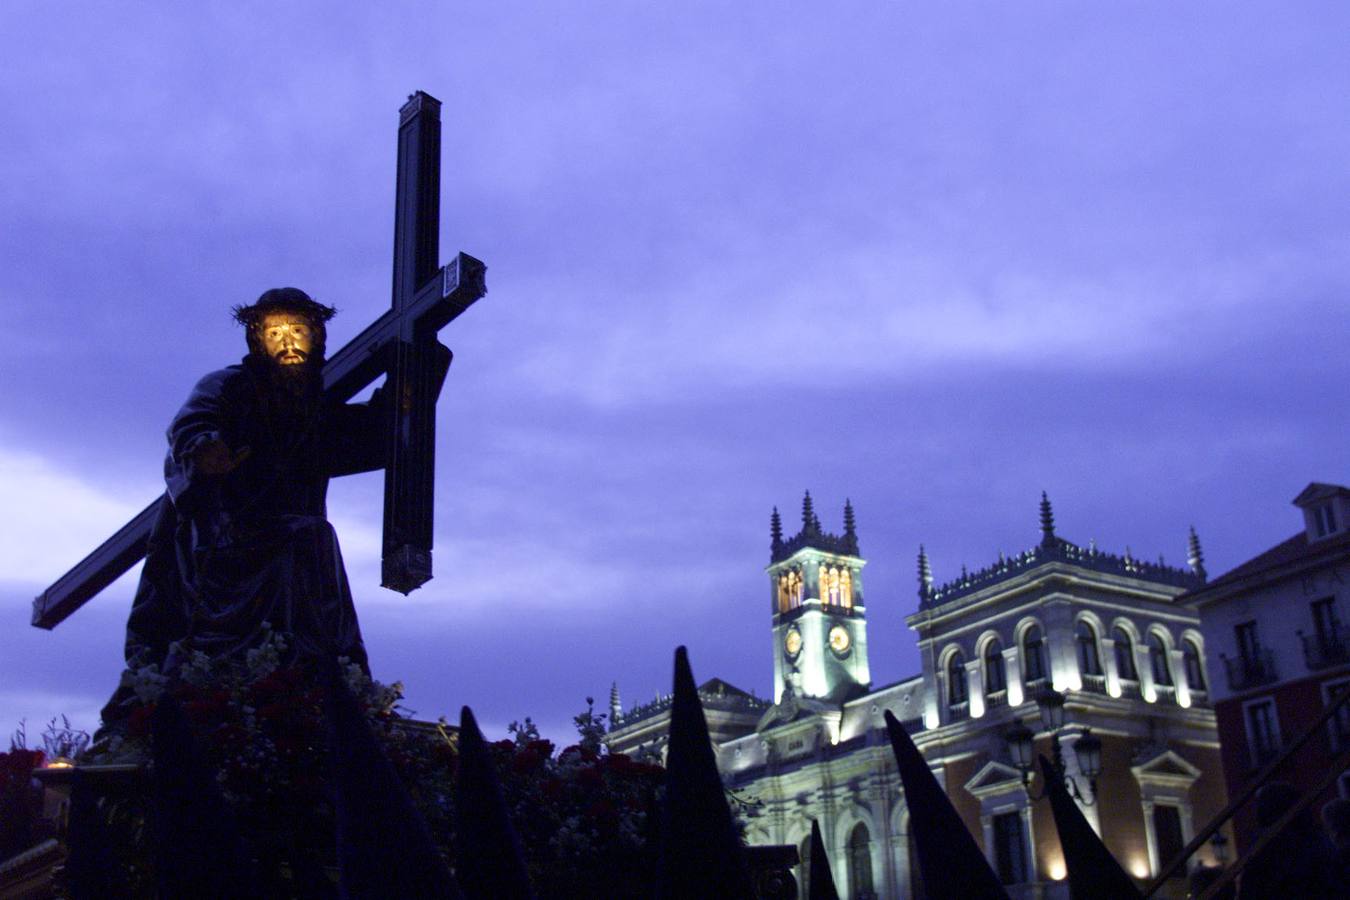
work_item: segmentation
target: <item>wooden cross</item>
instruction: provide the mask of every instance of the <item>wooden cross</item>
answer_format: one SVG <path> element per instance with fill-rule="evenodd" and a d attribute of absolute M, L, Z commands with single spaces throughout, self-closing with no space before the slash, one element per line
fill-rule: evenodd
<path fill-rule="evenodd" d="M 438 361 L 450 353 L 437 339 L 438 331 L 486 293 L 484 263 L 460 252 L 446 267 L 439 267 L 440 101 L 419 90 L 400 110 L 393 273 L 392 308 L 327 360 L 322 373 L 326 398 L 343 403 L 384 374 L 394 411 L 385 478 L 381 585 L 407 594 L 432 578 L 435 419 Z M 153 502 L 34 600 L 33 626 L 53 628 L 143 558 L 162 497 Z"/>

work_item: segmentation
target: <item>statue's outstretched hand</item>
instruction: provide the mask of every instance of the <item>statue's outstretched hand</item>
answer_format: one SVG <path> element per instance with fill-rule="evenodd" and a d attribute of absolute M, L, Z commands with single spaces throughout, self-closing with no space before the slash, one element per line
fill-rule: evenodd
<path fill-rule="evenodd" d="M 205 442 L 193 452 L 193 461 L 196 468 L 201 472 L 208 475 L 224 475 L 232 471 L 251 455 L 251 447 L 245 446 L 233 452 L 224 441 L 216 439 Z"/>

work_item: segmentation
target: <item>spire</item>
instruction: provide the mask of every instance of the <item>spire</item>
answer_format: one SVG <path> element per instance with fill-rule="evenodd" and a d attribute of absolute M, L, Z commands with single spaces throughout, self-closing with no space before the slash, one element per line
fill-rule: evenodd
<path fill-rule="evenodd" d="M 610 725 L 611 729 L 617 726 L 617 721 L 622 715 L 622 707 L 619 690 L 617 686 L 617 682 L 612 682 L 609 705 L 610 713 Z"/>
<path fill-rule="evenodd" d="M 783 537 L 781 518 L 776 506 L 774 506 L 771 517 L 771 549 L 776 550 L 781 546 Z"/>
<path fill-rule="evenodd" d="M 921 605 L 931 598 L 933 591 L 932 585 L 933 579 L 929 560 L 923 545 L 921 544 L 919 549 L 918 562 L 919 597 L 921 601 Z"/>
<path fill-rule="evenodd" d="M 1042 534 L 1042 546 L 1052 546 L 1055 540 L 1054 527 L 1054 518 L 1051 504 L 1045 491 L 1043 491 L 1040 503 L 1040 523 Z"/>
<path fill-rule="evenodd" d="M 844 542 L 849 552 L 857 555 L 859 551 L 856 529 L 856 521 L 854 511 L 850 500 L 846 499 L 844 507 Z"/>
<path fill-rule="evenodd" d="M 1207 579 L 1207 574 L 1204 564 L 1204 557 L 1199 537 L 1193 525 L 1189 528 L 1188 551 L 1188 563 L 1193 572 L 1203 581 Z"/>
<path fill-rule="evenodd" d="M 809 490 L 806 490 L 802 504 L 802 529 L 803 533 L 811 533 L 819 530 L 819 521 L 814 513 L 813 502 Z"/>

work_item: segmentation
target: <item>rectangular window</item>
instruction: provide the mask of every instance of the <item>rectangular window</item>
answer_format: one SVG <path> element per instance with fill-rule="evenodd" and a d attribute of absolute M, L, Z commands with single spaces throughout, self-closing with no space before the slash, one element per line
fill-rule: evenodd
<path fill-rule="evenodd" d="M 1263 700 L 1250 704 L 1246 707 L 1248 736 L 1253 765 L 1259 766 L 1271 760 L 1279 751 L 1279 735 L 1277 718 L 1272 700 Z"/>
<path fill-rule="evenodd" d="M 1183 837 L 1179 808 L 1170 805 L 1158 804 L 1153 807 L 1153 824 L 1156 842 L 1159 866 L 1165 867 L 1180 854 L 1185 845 Z"/>
<path fill-rule="evenodd" d="M 1327 503 L 1314 508 L 1314 518 L 1318 538 L 1323 537 L 1335 532 L 1337 528 L 1336 520 L 1332 503 Z"/>
<path fill-rule="evenodd" d="M 995 815 L 992 819 L 996 869 L 1000 879 L 1005 884 L 1022 884 L 1030 881 L 1022 816 L 1020 812 L 1010 812 Z"/>
<path fill-rule="evenodd" d="M 1325 653 L 1339 643 L 1339 637 L 1340 625 L 1335 605 L 1335 597 L 1327 597 L 1311 602 L 1311 608 L 1315 633 L 1320 648 Z"/>
<path fill-rule="evenodd" d="M 1235 626 L 1235 631 L 1238 654 L 1245 668 L 1249 670 L 1255 667 L 1259 654 L 1259 641 L 1257 635 L 1257 625 L 1255 621 L 1248 621 Z"/>

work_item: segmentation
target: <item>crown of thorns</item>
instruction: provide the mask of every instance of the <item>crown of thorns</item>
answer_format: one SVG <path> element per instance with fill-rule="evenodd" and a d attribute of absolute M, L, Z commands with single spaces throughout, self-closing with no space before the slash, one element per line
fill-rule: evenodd
<path fill-rule="evenodd" d="M 303 316 L 317 326 L 322 326 L 337 313 L 337 309 L 314 300 L 302 290 L 291 287 L 269 289 L 264 292 L 253 305 L 238 305 L 232 308 L 232 315 L 236 322 L 251 330 L 259 326 L 266 315 L 279 312 L 286 312 Z"/>

